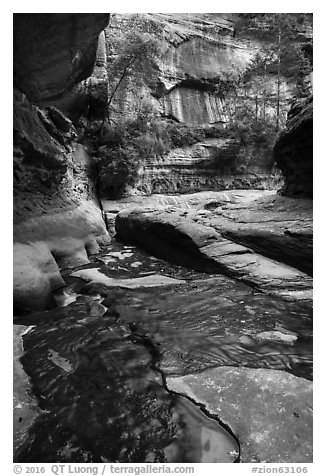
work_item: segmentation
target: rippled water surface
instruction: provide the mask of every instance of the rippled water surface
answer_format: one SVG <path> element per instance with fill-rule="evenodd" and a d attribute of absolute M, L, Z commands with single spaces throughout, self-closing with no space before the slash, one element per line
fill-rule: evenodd
<path fill-rule="evenodd" d="M 305 378 L 311 378 L 312 366 L 311 308 L 308 302 L 291 302 L 255 292 L 247 286 L 229 278 L 204 274 L 166 263 L 132 247 L 113 242 L 87 265 L 73 272 L 92 269 L 110 278 L 110 287 L 66 275 L 67 288 L 56 299 L 60 307 L 20 318 L 20 322 L 34 327 L 24 336 L 23 365 L 33 384 L 33 390 L 43 411 L 31 430 L 29 439 L 16 456 L 17 461 L 46 462 L 94 462 L 109 461 L 134 462 L 234 462 L 238 455 L 238 443 L 217 421 L 217 416 L 209 415 L 185 397 L 168 392 L 165 386 L 165 375 L 182 375 L 212 367 L 231 365 L 284 370 Z M 180 280 L 180 284 L 166 284 L 155 287 L 137 287 L 138 278 L 164 276 Z M 131 288 L 120 288 L 125 278 L 133 283 Z M 119 279 L 119 288 L 113 284 Z"/>

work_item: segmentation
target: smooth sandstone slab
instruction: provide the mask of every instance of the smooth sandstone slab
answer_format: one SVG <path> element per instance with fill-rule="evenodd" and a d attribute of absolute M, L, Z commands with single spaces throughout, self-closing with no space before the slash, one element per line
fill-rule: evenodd
<path fill-rule="evenodd" d="M 261 255 L 242 245 L 236 243 L 224 237 L 214 228 L 197 223 L 192 219 L 183 216 L 180 212 L 173 209 L 168 210 L 142 209 L 128 209 L 120 212 L 116 218 L 116 228 L 118 235 L 123 241 L 140 246 L 155 255 L 176 263 L 190 267 L 201 271 L 213 273 L 221 273 L 242 280 L 248 284 L 269 293 L 276 294 L 295 299 L 296 295 L 292 292 L 312 290 L 312 279 L 306 274 L 294 268 Z"/>
<path fill-rule="evenodd" d="M 180 280 L 157 274 L 153 275 L 136 278 L 123 279 L 119 279 L 111 278 L 102 273 L 97 269 L 91 268 L 93 269 L 88 269 L 77 271 L 71 274 L 71 276 L 95 283 L 102 284 L 108 287 L 118 287 L 132 289 L 136 289 L 142 287 L 152 287 L 172 285 L 179 284 L 183 284 L 186 282 L 184 280 Z"/>
<path fill-rule="evenodd" d="M 167 377 L 167 385 L 170 390 L 186 395 L 195 401 L 204 404 L 209 412 L 218 416 L 233 432 L 240 442 L 241 462 L 302 463 L 312 462 L 312 382 L 302 378 L 296 377 L 286 372 L 276 370 L 227 367 L 220 367 L 195 374 L 191 374 L 181 377 Z"/>
<path fill-rule="evenodd" d="M 16 312 L 25 312 L 32 309 L 45 309 L 53 302 L 53 293 L 59 288 L 63 287 L 65 283 L 60 273 L 60 269 L 80 266 L 89 262 L 88 256 L 99 252 L 99 245 L 111 241 L 105 228 L 99 208 L 91 201 L 84 203 L 77 208 L 54 213 L 50 213 L 29 219 L 16 226 L 14 232 L 15 241 L 14 246 L 14 307 Z"/>

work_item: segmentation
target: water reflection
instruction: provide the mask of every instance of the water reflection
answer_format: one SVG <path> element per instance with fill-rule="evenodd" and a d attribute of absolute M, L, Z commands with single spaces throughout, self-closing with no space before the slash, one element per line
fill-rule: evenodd
<path fill-rule="evenodd" d="M 21 318 L 24 323 L 35 326 L 24 337 L 25 353 L 21 361 L 31 380 L 43 413 L 31 429 L 29 438 L 14 459 L 20 462 L 233 462 L 236 458 L 238 449 L 237 442 L 213 419 L 204 414 L 201 409 L 185 398 L 167 392 L 162 383 L 160 371 L 172 375 L 181 375 L 215 366 L 228 365 L 281 369 L 311 379 L 312 344 L 311 331 L 311 305 L 307 302 L 294 303 L 256 293 L 246 286 L 223 276 L 210 276 L 181 268 L 150 257 L 143 252 L 114 242 L 89 265 L 81 268 L 95 267 L 111 278 L 121 279 L 147 276 L 154 273 L 185 280 L 182 285 L 159 288 L 124 289 L 107 287 L 94 283 L 87 284 L 79 279 L 66 277 L 68 284 L 61 307 Z M 282 340 L 282 335 L 293 336 Z"/>
<path fill-rule="evenodd" d="M 54 323 L 44 322 L 26 335 L 24 340 L 25 352 L 22 362 L 31 377 L 43 414 L 32 429 L 29 440 L 16 457 L 16 461 L 25 462 L 99 462 L 103 461 L 130 462 L 154 461 L 159 462 L 185 462 L 221 458 L 223 462 L 235 461 L 236 441 L 213 419 L 207 418 L 200 409 L 184 398 L 168 393 L 162 385 L 160 375 L 152 369 L 153 358 L 141 341 L 141 335 L 133 333 L 126 324 L 113 325 L 111 316 L 104 316 L 100 319 L 82 325 L 72 311 L 71 316 Z M 219 448 L 214 457 L 207 448 Z"/>

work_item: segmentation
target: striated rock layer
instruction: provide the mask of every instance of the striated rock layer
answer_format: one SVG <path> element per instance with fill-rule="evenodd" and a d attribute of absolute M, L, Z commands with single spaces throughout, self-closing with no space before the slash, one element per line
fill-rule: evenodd
<path fill-rule="evenodd" d="M 190 147 L 184 146 L 158 157 L 152 157 L 144 160 L 137 189 L 149 193 L 169 193 L 231 188 L 244 188 L 277 189 L 283 185 L 279 169 L 275 167 L 270 148 L 266 142 L 247 137 L 241 141 L 227 134 L 226 128 L 234 114 L 234 109 L 242 105 L 242 99 L 250 97 L 252 102 L 256 101 L 256 115 L 264 119 L 275 117 L 275 108 L 265 103 L 262 93 L 241 85 L 241 80 L 246 74 L 260 82 L 262 79 L 257 72 L 251 71 L 256 57 L 267 45 L 258 33 L 250 39 L 234 30 L 237 19 L 237 14 L 117 14 L 113 15 L 106 33 L 108 65 L 113 64 L 119 51 L 115 41 L 124 32 L 133 31 L 137 34 L 147 34 L 160 41 L 161 53 L 153 59 L 154 67 L 141 87 L 134 91 L 132 69 L 114 93 L 111 115 L 113 122 L 121 123 L 127 118 L 137 117 L 137 106 L 145 99 L 161 117 L 174 120 L 177 128 L 177 124 L 206 128 L 215 127 L 220 132 L 215 132 L 215 144 L 205 140 Z M 284 117 L 294 94 L 295 82 L 293 78 L 282 75 L 279 86 L 280 114 Z M 263 78 L 266 89 L 275 102 L 278 93 L 275 73 Z M 112 79 L 111 91 L 121 78 L 111 73 Z M 237 91 L 232 100 L 225 98 L 232 88 Z"/>
<path fill-rule="evenodd" d="M 64 13 L 38 14 L 30 14 L 20 13 L 14 15 L 14 84 L 34 102 L 41 102 L 61 97 L 70 90 L 72 86 L 91 75 L 95 60 L 99 34 L 107 26 L 109 19 L 109 14 L 68 14 Z"/>
<path fill-rule="evenodd" d="M 115 224 L 118 237 L 128 243 L 135 244 L 155 255 L 176 263 L 201 271 L 212 273 L 221 273 L 243 281 L 253 287 L 267 293 L 297 299 L 312 299 L 312 279 L 306 274 L 293 267 L 254 252 L 252 249 L 231 240 L 218 230 L 219 219 L 211 220 L 210 226 L 200 222 L 202 212 L 189 213 L 185 211 L 173 209 L 129 208 L 118 213 Z M 297 254 L 301 253 L 299 248 Z"/>
<path fill-rule="evenodd" d="M 239 140 L 221 137 L 217 139 L 207 139 L 192 146 L 174 149 L 165 156 L 147 159 L 139 173 L 139 181 L 136 185 L 137 189 L 147 194 L 158 193 L 186 193 L 190 191 L 237 189 L 273 189 L 281 187 L 283 183 L 282 174 L 274 167 L 274 161 L 269 152 L 264 146 L 246 145 L 241 145 Z"/>
<path fill-rule="evenodd" d="M 149 197 L 138 196 L 126 197 L 118 201 L 104 201 L 103 205 L 108 229 L 114 234 L 114 220 L 117 213 L 122 210 L 137 208 L 173 209 L 183 217 L 193 220 L 196 224 L 213 228 L 225 238 L 247 247 L 269 258 L 284 263 L 312 276 L 313 270 L 313 227 L 312 212 L 313 202 L 309 199 L 293 199 L 281 196 L 274 191 L 244 190 L 232 190 L 216 192 L 211 191 L 188 194 L 172 195 L 155 194 Z"/>

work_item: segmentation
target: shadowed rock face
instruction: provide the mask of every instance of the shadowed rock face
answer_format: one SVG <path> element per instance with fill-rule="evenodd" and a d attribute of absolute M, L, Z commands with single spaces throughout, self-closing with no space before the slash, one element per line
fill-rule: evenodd
<path fill-rule="evenodd" d="M 90 75 L 93 69 L 96 53 L 99 34 L 109 22 L 109 14 L 98 13 L 100 14 L 14 14 L 14 80 L 15 86 L 25 93 L 32 102 L 40 102 L 61 97 L 73 86 Z"/>
<path fill-rule="evenodd" d="M 289 111 L 286 128 L 279 137 L 274 148 L 274 157 L 285 177 L 285 185 L 282 190 L 282 194 L 293 197 L 313 197 L 313 97 L 308 98 L 308 99 L 296 102 Z"/>
<path fill-rule="evenodd" d="M 14 14 L 14 240 L 14 311 L 24 312 L 28 309 L 41 309 L 51 304 L 53 291 L 64 284 L 58 268 L 65 268 L 88 262 L 88 256 L 98 251 L 98 244 L 109 239 L 96 198 L 94 178 L 94 168 L 86 147 L 77 142 L 77 132 L 72 122 L 58 109 L 52 105 L 55 98 L 65 97 L 72 87 L 92 73 L 98 48 L 98 36 L 108 22 L 109 14 Z"/>
<path fill-rule="evenodd" d="M 108 237 L 94 191 L 94 168 L 86 149 L 80 144 L 76 143 L 76 131 L 70 120 L 54 107 L 50 107 L 45 110 L 32 105 L 24 94 L 19 93 L 15 94 L 14 122 L 14 302 L 14 310 L 20 312 L 29 309 L 41 309 L 51 304 L 53 291 L 65 284 L 58 269 L 88 263 L 88 255 L 98 251 L 98 243 L 102 243 Z"/>

